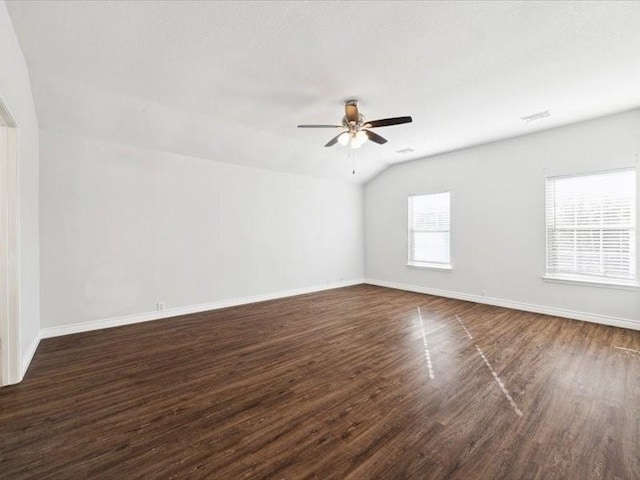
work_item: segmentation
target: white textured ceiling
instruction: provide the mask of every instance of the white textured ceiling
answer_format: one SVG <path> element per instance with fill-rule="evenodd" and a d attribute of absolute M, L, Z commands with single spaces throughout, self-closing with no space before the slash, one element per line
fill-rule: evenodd
<path fill-rule="evenodd" d="M 269 169 L 363 182 L 391 164 L 640 106 L 640 2 L 146 2 L 29 2 L 6 2 L 29 66 L 41 129 Z M 345 147 L 323 148 L 334 131 L 296 129 L 298 123 L 335 123 L 343 116 L 343 100 L 354 97 L 361 100 L 361 110 L 369 119 L 412 114 L 414 124 L 376 129 L 390 141 L 382 146 L 369 143 L 357 152 L 357 175 L 353 176 Z M 552 117 L 532 123 L 521 122 L 521 116 L 550 108 Z M 408 155 L 394 153 L 405 146 L 415 151 Z"/>

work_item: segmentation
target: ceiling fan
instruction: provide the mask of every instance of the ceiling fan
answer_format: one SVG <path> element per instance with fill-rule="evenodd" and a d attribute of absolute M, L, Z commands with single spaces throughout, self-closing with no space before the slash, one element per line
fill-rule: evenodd
<path fill-rule="evenodd" d="M 413 122 L 411 116 L 396 117 L 369 121 L 358 111 L 358 100 L 351 99 L 346 101 L 345 106 L 345 114 L 340 125 L 298 125 L 298 128 L 339 128 L 343 130 L 328 142 L 324 147 L 330 147 L 338 143 L 345 146 L 349 145 L 353 148 L 359 148 L 368 140 L 378 144 L 383 144 L 387 142 L 386 139 L 370 130 L 372 128 L 396 125 Z"/>

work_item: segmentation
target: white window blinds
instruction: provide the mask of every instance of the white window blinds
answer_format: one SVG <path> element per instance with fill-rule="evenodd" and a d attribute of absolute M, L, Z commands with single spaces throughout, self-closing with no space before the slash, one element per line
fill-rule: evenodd
<path fill-rule="evenodd" d="M 547 178 L 546 188 L 547 277 L 603 281 L 613 283 L 633 283 L 636 279 L 636 170 L 624 170 L 579 176 Z"/>
<path fill-rule="evenodd" d="M 409 233 L 408 237 L 408 265 L 423 266 L 438 266 L 446 268 L 450 265 L 450 196 L 449 192 L 435 194 L 410 196 L 408 200 Z"/>

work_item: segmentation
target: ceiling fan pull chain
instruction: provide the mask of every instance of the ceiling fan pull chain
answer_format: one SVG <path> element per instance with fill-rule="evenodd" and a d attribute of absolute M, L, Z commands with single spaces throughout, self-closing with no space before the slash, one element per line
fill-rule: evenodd
<path fill-rule="evenodd" d="M 350 154 L 351 152 L 352 164 L 352 174 L 355 175 L 355 152 L 352 148 Z"/>

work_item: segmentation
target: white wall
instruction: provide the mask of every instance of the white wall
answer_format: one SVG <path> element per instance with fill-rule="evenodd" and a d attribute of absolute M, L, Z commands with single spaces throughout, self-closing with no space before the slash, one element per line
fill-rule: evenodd
<path fill-rule="evenodd" d="M 394 166 L 365 185 L 365 276 L 384 284 L 394 283 L 420 290 L 437 289 L 448 295 L 468 299 L 486 289 L 486 301 L 504 300 L 521 303 L 524 308 L 540 306 L 569 310 L 568 317 L 585 318 L 577 313 L 627 320 L 640 327 L 640 291 L 627 291 L 605 288 L 547 283 L 541 279 L 545 269 L 545 177 L 636 166 L 640 157 L 640 110 L 625 113 Z M 452 272 L 412 269 L 405 266 L 407 259 L 407 198 L 410 193 L 420 194 L 441 191 L 451 191 Z"/>
<path fill-rule="evenodd" d="M 38 170 L 39 162 L 38 151 L 39 143 L 38 138 L 39 132 L 32 94 L 28 69 L 4 3 L 0 1 L 0 98 L 5 104 L 18 128 L 18 150 L 19 190 L 18 207 L 20 219 L 19 264 L 19 312 L 19 322 L 20 352 L 23 364 L 27 366 L 38 342 L 39 328 L 39 275 Z"/>
<path fill-rule="evenodd" d="M 363 218 L 362 187 L 333 181 L 274 172 L 42 131 L 40 135 L 41 167 L 41 279 L 42 325 L 44 329 L 154 311 L 158 301 L 165 301 L 167 309 L 309 287 L 363 278 Z"/>

